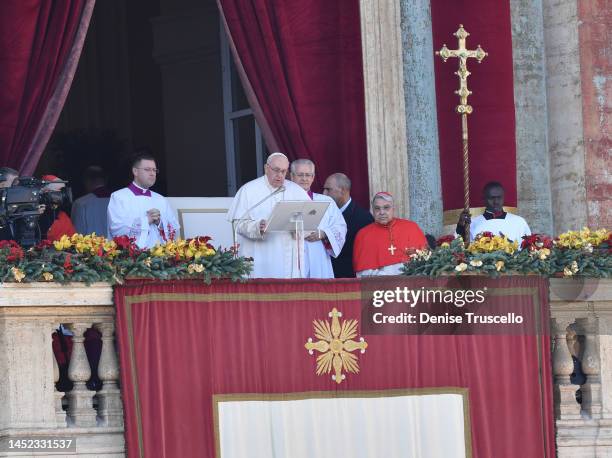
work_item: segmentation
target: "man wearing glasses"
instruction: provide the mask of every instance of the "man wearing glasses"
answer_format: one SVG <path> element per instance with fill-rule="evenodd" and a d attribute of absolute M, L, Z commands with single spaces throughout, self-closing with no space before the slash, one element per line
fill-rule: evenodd
<path fill-rule="evenodd" d="M 149 189 L 155 184 L 158 172 L 155 160 L 151 155 L 142 154 L 135 157 L 132 163 L 133 182 L 127 187 L 112 193 L 108 207 L 108 234 L 110 238 L 126 235 L 134 239 L 136 244 L 142 249 L 147 249 L 175 238 L 179 230 L 179 224 L 166 198 Z"/>
<path fill-rule="evenodd" d="M 277 152 L 269 156 L 264 167 L 264 175 L 243 185 L 238 191 L 228 212 L 228 219 L 231 223 L 236 235 L 239 255 L 254 258 L 252 278 L 297 278 L 305 273 L 299 263 L 304 254 L 297 252 L 296 244 L 289 232 L 265 232 L 268 220 L 276 203 L 282 200 L 310 200 L 307 194 L 300 186 L 286 179 L 289 166 L 289 161 L 284 154 Z"/>
<path fill-rule="evenodd" d="M 334 278 L 334 273 L 331 258 L 339 255 L 344 245 L 347 229 L 347 225 L 338 207 L 331 197 L 322 194 L 314 193 L 311 189 L 315 176 L 315 165 L 310 159 L 297 159 L 291 163 L 291 179 L 306 191 L 310 199 L 317 201 L 322 201 L 330 203 L 320 224 L 317 231 L 308 234 L 305 238 L 305 254 L 307 278 Z"/>

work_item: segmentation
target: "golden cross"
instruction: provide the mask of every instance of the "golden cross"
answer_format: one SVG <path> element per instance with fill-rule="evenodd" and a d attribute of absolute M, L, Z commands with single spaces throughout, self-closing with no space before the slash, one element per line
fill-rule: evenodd
<path fill-rule="evenodd" d="M 462 23 L 454 34 L 458 39 L 458 49 L 454 50 L 449 50 L 446 44 L 436 53 L 446 62 L 449 57 L 457 57 L 459 60 L 459 69 L 455 73 L 459 78 L 460 83 L 459 88 L 455 93 L 460 97 L 460 105 L 456 106 L 456 111 L 461 114 L 471 114 L 473 110 L 471 106 L 467 104 L 467 97 L 473 93 L 468 90 L 467 79 L 471 73 L 467 70 L 467 58 L 476 58 L 479 64 L 488 54 L 478 45 L 477 50 L 468 50 L 466 47 L 466 39 L 470 34 L 465 30 Z"/>
<path fill-rule="evenodd" d="M 458 39 L 458 50 L 449 50 L 445 43 L 439 51 L 435 52 L 446 62 L 449 57 L 457 57 L 459 60 L 459 67 L 458 71 L 454 72 L 459 78 L 459 90 L 453 91 L 460 97 L 460 104 L 454 109 L 461 115 L 462 131 L 463 173 L 464 203 L 464 212 L 470 212 L 470 195 L 468 140 L 468 130 L 467 115 L 472 113 L 473 109 L 467 102 L 468 97 L 472 92 L 468 90 L 467 79 L 470 73 L 467 69 L 467 58 L 476 58 L 479 64 L 488 55 L 479 44 L 476 50 L 468 50 L 466 47 L 466 39 L 470 34 L 464 29 L 461 23 L 459 28 L 454 34 Z M 466 225 L 465 233 L 466 237 L 466 241 L 470 241 L 469 230 L 469 225 Z"/>
<path fill-rule="evenodd" d="M 388 249 L 388 251 L 390 251 L 392 255 L 394 255 L 394 251 L 397 249 L 392 243 L 391 245 Z"/>

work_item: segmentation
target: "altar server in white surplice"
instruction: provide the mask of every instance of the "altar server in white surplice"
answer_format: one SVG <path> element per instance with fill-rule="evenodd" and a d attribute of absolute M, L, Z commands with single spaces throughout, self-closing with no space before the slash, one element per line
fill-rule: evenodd
<path fill-rule="evenodd" d="M 289 166 L 289 161 L 285 155 L 277 152 L 270 155 L 264 167 L 265 171 L 264 176 L 248 182 L 239 189 L 228 212 L 228 219 L 232 224 L 236 233 L 239 255 L 254 258 L 254 266 L 251 278 L 299 278 L 304 275 L 304 254 L 298 248 L 295 239 L 290 232 L 264 232 L 268 220 L 276 203 L 283 200 L 309 200 L 308 196 L 304 190 L 293 182 L 285 179 Z"/>
<path fill-rule="evenodd" d="M 310 233 L 306 238 L 305 246 L 307 266 L 307 278 L 335 278 L 330 257 L 338 257 L 344 245 L 347 231 L 347 226 L 342 214 L 332 198 L 322 194 L 312 193 L 311 188 L 315 175 L 315 164 L 308 159 L 299 159 L 292 162 L 291 167 L 291 180 L 304 189 L 312 200 L 330 202 L 325 214 L 318 227 L 318 231 Z"/>
<path fill-rule="evenodd" d="M 465 238 L 465 228 L 468 223 L 470 226 L 470 241 L 473 241 L 477 235 L 483 232 L 490 232 L 496 235 L 504 235 L 509 239 L 516 242 L 520 245 L 522 241 L 522 236 L 532 235 L 527 222 L 522 217 L 507 212 L 503 209 L 505 193 L 503 186 L 498 182 L 488 182 L 483 189 L 483 196 L 486 206 L 484 213 L 471 219 L 469 212 L 462 212 L 459 219 L 456 230 L 457 234 Z"/>
<path fill-rule="evenodd" d="M 143 154 L 136 157 L 132 164 L 132 172 L 135 180 L 127 187 L 112 193 L 108 207 L 108 234 L 110 238 L 125 235 L 135 239 L 135 243 L 142 249 L 151 248 L 157 244 L 162 244 L 177 237 L 180 227 L 173 210 L 165 197 L 148 189 L 155 184 L 158 171 L 155 160 L 151 155 Z"/>

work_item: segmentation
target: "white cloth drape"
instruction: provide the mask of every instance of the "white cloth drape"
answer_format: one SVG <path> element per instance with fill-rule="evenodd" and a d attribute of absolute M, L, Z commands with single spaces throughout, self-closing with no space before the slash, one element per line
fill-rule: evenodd
<path fill-rule="evenodd" d="M 427 394 L 386 397 L 313 399 L 267 401 L 229 401 L 219 402 L 218 417 L 221 458 L 313 458 L 336 458 L 340 457 L 363 458 L 461 458 L 466 456 L 464 407 L 462 395 L 457 394 Z"/>

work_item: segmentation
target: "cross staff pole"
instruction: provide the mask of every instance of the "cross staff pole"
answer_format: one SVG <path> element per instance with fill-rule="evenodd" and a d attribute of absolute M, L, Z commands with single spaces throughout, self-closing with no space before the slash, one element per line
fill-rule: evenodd
<path fill-rule="evenodd" d="M 453 92 L 460 97 L 460 104 L 455 109 L 457 113 L 461 115 L 462 135 L 463 171 L 464 211 L 470 212 L 470 191 L 469 168 L 468 128 L 467 115 L 473 113 L 473 107 L 467 103 L 468 96 L 473 93 L 468 90 L 467 79 L 471 73 L 467 70 L 467 58 L 476 58 L 479 64 L 488 54 L 478 45 L 477 50 L 468 50 L 466 47 L 466 39 L 470 34 L 460 25 L 458 30 L 454 34 L 458 40 L 458 47 L 454 50 L 450 50 L 445 43 L 437 54 L 446 62 L 448 58 L 455 57 L 459 59 L 459 68 L 455 73 L 459 79 L 459 89 Z M 467 224 L 465 227 L 465 233 L 466 243 L 470 241 L 470 228 Z"/>

